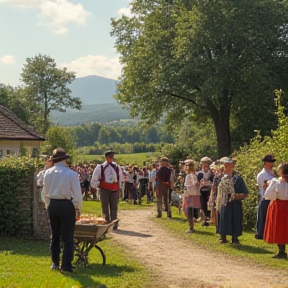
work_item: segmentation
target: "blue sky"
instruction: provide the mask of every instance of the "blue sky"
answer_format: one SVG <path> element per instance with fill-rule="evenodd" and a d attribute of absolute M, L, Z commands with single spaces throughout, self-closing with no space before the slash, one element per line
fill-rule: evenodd
<path fill-rule="evenodd" d="M 26 58 L 33 57 L 39 53 L 50 56 L 54 59 L 59 67 L 67 67 L 69 71 L 76 71 L 76 77 L 81 77 L 89 75 L 97 75 L 109 78 L 116 79 L 120 76 L 121 68 L 118 60 L 118 56 L 114 48 L 114 40 L 110 35 L 111 30 L 110 19 L 119 17 L 123 14 L 129 15 L 129 3 L 132 0 L 0 0 L 0 83 L 8 84 L 15 86 L 20 84 L 19 78 L 23 66 L 26 62 Z"/>

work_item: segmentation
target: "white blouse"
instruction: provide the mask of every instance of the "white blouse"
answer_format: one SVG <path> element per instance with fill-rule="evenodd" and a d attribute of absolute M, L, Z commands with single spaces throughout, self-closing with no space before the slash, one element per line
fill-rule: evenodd
<path fill-rule="evenodd" d="M 184 198 L 185 196 L 196 195 L 200 195 L 200 188 L 198 180 L 196 174 L 187 174 L 185 178 L 185 182 L 184 185 L 186 188 L 185 192 L 184 193 Z"/>
<path fill-rule="evenodd" d="M 288 200 L 288 184 L 286 181 L 282 180 L 282 181 L 276 178 L 275 178 L 271 180 L 269 185 L 264 195 L 264 198 L 270 200 L 274 200 L 278 199 L 283 200 Z"/>

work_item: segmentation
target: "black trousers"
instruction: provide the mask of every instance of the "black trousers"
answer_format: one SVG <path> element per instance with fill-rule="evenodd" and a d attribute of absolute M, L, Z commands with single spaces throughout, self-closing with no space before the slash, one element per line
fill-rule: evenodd
<path fill-rule="evenodd" d="M 75 208 L 71 200 L 61 200 L 51 199 L 48 208 L 48 213 L 50 221 L 51 231 L 52 234 L 50 247 L 51 253 L 52 262 L 59 266 L 60 258 L 60 241 L 61 237 L 64 245 L 63 250 L 61 269 L 70 269 L 72 266 L 71 261 L 72 263 L 74 252 L 74 246 L 73 242 L 75 223 Z"/>
<path fill-rule="evenodd" d="M 200 197 L 201 209 L 203 212 L 205 216 L 206 217 L 210 217 L 210 211 L 208 211 L 208 208 L 207 203 L 209 199 L 210 195 L 210 191 L 201 191 L 200 189 Z"/>

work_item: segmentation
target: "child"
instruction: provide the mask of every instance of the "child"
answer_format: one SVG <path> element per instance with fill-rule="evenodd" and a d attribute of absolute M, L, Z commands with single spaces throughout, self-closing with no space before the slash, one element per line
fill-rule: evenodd
<path fill-rule="evenodd" d="M 195 173 L 195 164 L 193 160 L 191 160 L 185 164 L 186 172 L 187 174 L 185 179 L 184 188 L 185 189 L 184 193 L 183 210 L 188 221 L 189 226 L 189 230 L 186 231 L 186 233 L 192 233 L 195 231 L 194 228 L 194 215 L 196 219 L 198 210 L 201 206 L 200 199 L 200 187 L 199 182 Z"/>

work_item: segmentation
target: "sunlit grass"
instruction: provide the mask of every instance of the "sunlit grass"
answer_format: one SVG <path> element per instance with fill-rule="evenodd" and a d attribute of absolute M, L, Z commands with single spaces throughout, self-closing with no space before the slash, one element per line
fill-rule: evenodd
<path fill-rule="evenodd" d="M 150 162 L 154 161 L 156 156 L 159 156 L 159 153 L 151 152 L 146 152 L 148 153 L 143 153 L 123 154 L 116 154 L 115 157 L 115 161 L 120 165 L 128 164 L 131 165 L 136 165 L 140 167 L 142 167 L 145 161 Z M 80 162 L 85 162 L 83 161 L 91 162 L 94 160 L 101 161 L 105 161 L 104 156 L 102 155 L 79 155 L 75 156 L 75 163 Z"/>
<path fill-rule="evenodd" d="M 75 288 L 82 287 L 96 287 L 101 284 L 105 284 L 108 288 L 135 288 L 146 287 L 149 283 L 151 272 L 147 271 L 126 252 L 108 236 L 108 239 L 99 243 L 99 245 L 105 252 L 107 261 L 105 266 L 102 266 L 102 259 L 98 250 L 92 249 L 89 253 L 89 265 L 86 269 L 80 265 L 72 274 L 62 274 L 59 272 L 50 270 L 51 260 L 50 261 L 49 241 L 38 241 L 31 239 L 0 237 L 0 288 L 21 287 L 65 288 L 71 287 Z M 88 213 L 101 214 L 101 203 L 98 201 L 84 201 L 83 206 L 82 213 Z M 133 209 L 135 205 L 120 202 L 119 206 L 127 207 Z"/>
<path fill-rule="evenodd" d="M 287 269 L 288 265 L 288 261 L 284 260 L 274 259 L 272 258 L 278 251 L 276 244 L 268 244 L 262 240 L 258 240 L 254 238 L 254 231 L 244 231 L 242 236 L 239 238 L 241 245 L 229 244 L 220 244 L 219 238 L 219 234 L 215 234 L 215 226 L 213 225 L 203 228 L 200 223 L 196 223 L 195 228 L 195 233 L 187 234 L 185 232 L 188 228 L 188 224 L 182 212 L 180 215 L 177 210 L 172 206 L 173 218 L 171 219 L 167 218 L 155 219 L 155 221 L 174 234 L 176 237 L 189 239 L 193 243 L 203 247 L 208 250 L 221 252 L 226 255 L 232 256 L 251 261 L 255 263 L 274 268 L 282 268 Z M 227 236 L 227 238 L 231 243 L 231 236 Z"/>

